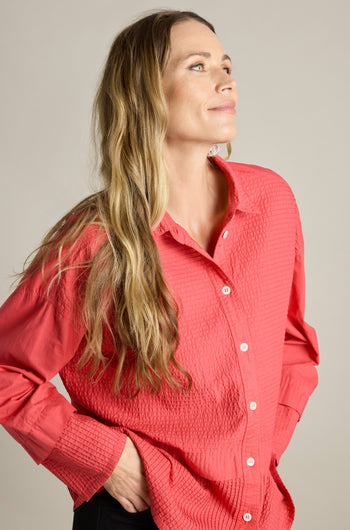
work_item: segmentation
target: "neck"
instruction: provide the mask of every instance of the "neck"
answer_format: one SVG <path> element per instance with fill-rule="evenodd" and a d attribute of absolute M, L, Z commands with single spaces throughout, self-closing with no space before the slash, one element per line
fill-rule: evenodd
<path fill-rule="evenodd" d="M 222 179 L 222 173 L 211 165 L 207 157 L 210 145 L 199 146 L 196 148 L 186 142 L 186 144 L 173 146 L 168 143 L 164 143 L 164 154 L 169 173 L 169 198 L 167 210 L 176 222 L 190 226 L 202 221 L 209 216 L 215 217 L 221 208 L 222 194 L 221 192 L 225 183 Z"/>

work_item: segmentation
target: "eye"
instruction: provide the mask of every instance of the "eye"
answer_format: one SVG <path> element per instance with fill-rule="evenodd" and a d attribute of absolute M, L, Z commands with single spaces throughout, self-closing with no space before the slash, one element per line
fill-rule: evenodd
<path fill-rule="evenodd" d="M 191 64 L 190 69 L 194 69 L 200 67 L 203 69 L 204 69 L 204 65 L 203 63 L 200 63 L 196 64 L 192 65 Z M 198 70 L 196 71 L 200 71 L 202 70 Z"/>
<path fill-rule="evenodd" d="M 192 65 L 188 68 L 191 70 L 199 71 L 203 71 L 204 69 L 204 65 L 203 63 L 199 63 L 197 64 Z M 227 66 L 222 69 L 226 70 L 227 74 L 230 75 L 232 71 L 232 68 L 229 66 Z M 200 68 L 202 69 L 199 69 Z"/>

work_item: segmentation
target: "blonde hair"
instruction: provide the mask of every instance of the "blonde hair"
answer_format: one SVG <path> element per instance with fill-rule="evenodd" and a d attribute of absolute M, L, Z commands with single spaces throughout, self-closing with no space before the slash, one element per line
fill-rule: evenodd
<path fill-rule="evenodd" d="M 160 393 L 162 378 L 176 390 L 186 388 L 174 378 L 170 370 L 171 363 L 188 379 L 188 392 L 192 385 L 192 377 L 174 358 L 179 343 L 178 320 L 178 306 L 164 279 L 161 260 L 151 232 L 159 223 L 165 213 L 169 194 L 167 169 L 161 152 L 167 129 L 167 110 L 161 79 L 170 55 L 170 30 L 173 25 L 189 19 L 194 19 L 206 25 L 215 33 L 211 24 L 193 12 L 168 10 L 153 12 L 131 24 L 119 33 L 112 44 L 95 98 L 92 113 L 92 136 L 96 153 L 100 156 L 99 170 L 105 188 L 80 202 L 51 229 L 43 241 L 30 265 L 21 273 L 22 281 L 44 265 L 52 255 L 56 255 L 57 277 L 71 266 L 61 269 L 68 255 L 62 250 L 73 248 L 86 227 L 92 224 L 99 225 L 106 231 L 107 237 L 89 263 L 80 264 L 86 271 L 82 306 L 86 343 L 85 349 L 78 365 L 78 370 L 90 362 L 89 378 L 99 373 L 98 380 L 109 363 L 101 350 L 106 328 L 113 339 L 115 371 L 113 393 L 120 392 L 127 373 L 126 367 L 132 359 L 137 389 L 136 396 L 142 387 L 150 386 L 153 393 Z"/>

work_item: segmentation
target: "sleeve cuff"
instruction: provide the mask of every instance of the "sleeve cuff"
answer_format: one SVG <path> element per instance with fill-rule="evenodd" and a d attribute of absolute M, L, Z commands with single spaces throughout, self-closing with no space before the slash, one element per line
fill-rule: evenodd
<path fill-rule="evenodd" d="M 286 405 L 278 404 L 276 415 L 275 426 L 272 447 L 272 453 L 275 458 L 276 465 L 279 465 L 280 458 L 286 449 L 290 441 L 296 426 L 300 418 L 299 412 L 295 409 Z"/>
<path fill-rule="evenodd" d="M 42 464 L 66 484 L 75 497 L 75 506 L 90 499 L 103 485 L 113 472 L 120 458 L 126 443 L 127 435 L 116 428 L 107 426 L 88 416 L 73 413 L 56 445 Z"/>

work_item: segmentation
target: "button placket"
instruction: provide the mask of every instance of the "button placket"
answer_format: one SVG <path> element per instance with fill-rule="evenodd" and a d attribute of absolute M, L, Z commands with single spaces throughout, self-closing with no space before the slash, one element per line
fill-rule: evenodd
<path fill-rule="evenodd" d="M 256 376 L 256 368 L 250 327 L 244 312 L 244 305 L 240 299 L 239 294 L 235 288 L 230 286 L 227 284 L 221 287 L 224 302 L 224 306 L 227 317 L 231 323 L 230 328 L 236 356 L 241 370 L 242 379 L 242 391 L 245 397 L 247 420 L 247 425 L 242 445 L 241 461 L 242 471 L 246 479 L 246 483 L 240 505 L 241 516 L 247 524 L 253 519 L 259 515 L 261 509 L 260 502 L 260 487 L 257 475 L 260 472 L 258 467 L 260 452 L 259 438 L 260 428 L 260 416 L 259 411 L 251 412 L 257 408 L 256 405 L 257 390 L 258 386 Z"/>
<path fill-rule="evenodd" d="M 252 343 L 248 326 L 244 325 L 240 327 L 240 339 L 238 342 L 238 354 L 239 362 L 242 368 L 247 410 L 247 425 L 246 434 L 242 448 L 243 449 L 242 458 L 243 471 L 247 478 L 247 486 L 243 495 L 241 507 L 243 520 L 248 524 L 254 526 L 255 517 L 257 517 L 260 510 L 257 476 L 259 472 L 259 428 L 260 414 L 256 411 L 257 407 L 256 395 L 257 389 L 255 370 L 254 353 L 252 347 Z"/>

